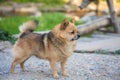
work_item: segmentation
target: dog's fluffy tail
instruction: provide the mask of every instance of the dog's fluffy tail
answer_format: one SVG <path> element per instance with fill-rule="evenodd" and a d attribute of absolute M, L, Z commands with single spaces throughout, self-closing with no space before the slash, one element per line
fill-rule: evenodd
<path fill-rule="evenodd" d="M 23 23 L 19 28 L 19 29 L 21 33 L 29 31 L 29 32 L 33 32 L 36 28 L 38 24 L 38 21 L 36 20 L 30 20 L 30 21 Z"/>
<path fill-rule="evenodd" d="M 20 33 L 20 37 L 22 37 L 26 34 L 34 31 L 36 28 L 38 24 L 38 21 L 36 20 L 30 20 L 30 21 L 23 23 L 19 28 L 21 35 Z"/>

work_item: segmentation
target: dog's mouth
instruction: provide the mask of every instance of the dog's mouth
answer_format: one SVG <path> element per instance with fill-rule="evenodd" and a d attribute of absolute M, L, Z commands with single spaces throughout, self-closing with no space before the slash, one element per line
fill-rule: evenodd
<path fill-rule="evenodd" d="M 80 35 L 79 35 L 75 36 L 75 37 L 71 39 L 71 41 L 78 40 L 80 37 Z"/>

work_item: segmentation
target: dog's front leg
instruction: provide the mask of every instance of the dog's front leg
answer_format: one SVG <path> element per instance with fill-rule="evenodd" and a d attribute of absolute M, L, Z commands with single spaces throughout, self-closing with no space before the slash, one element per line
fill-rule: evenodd
<path fill-rule="evenodd" d="M 57 72 L 56 66 L 56 62 L 58 61 L 52 60 L 51 59 L 50 63 L 53 74 L 54 79 L 55 78 L 58 78 L 59 76 Z"/>
<path fill-rule="evenodd" d="M 68 74 L 65 68 L 67 60 L 67 58 L 63 59 L 61 62 L 61 66 L 62 72 L 64 76 L 68 76 Z"/>

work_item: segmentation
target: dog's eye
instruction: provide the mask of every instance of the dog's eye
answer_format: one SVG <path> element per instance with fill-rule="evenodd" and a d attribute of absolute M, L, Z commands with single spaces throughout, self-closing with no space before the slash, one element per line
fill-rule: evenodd
<path fill-rule="evenodd" d="M 74 34 L 74 31 L 73 31 L 71 32 L 70 33 L 70 34 Z"/>

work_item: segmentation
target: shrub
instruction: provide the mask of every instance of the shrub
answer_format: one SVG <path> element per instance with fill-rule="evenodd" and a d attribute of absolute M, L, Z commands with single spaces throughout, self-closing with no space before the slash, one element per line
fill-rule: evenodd
<path fill-rule="evenodd" d="M 9 32 L 5 31 L 0 29 L 0 40 L 7 41 L 11 41 L 9 42 L 14 43 L 16 39 L 13 37 L 12 36 Z"/>

